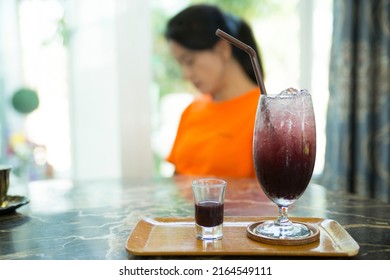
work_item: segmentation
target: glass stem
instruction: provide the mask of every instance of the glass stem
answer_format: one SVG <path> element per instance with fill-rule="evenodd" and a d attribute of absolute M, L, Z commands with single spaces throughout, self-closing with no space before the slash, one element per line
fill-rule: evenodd
<path fill-rule="evenodd" d="M 292 224 L 288 217 L 288 206 L 278 206 L 279 210 L 279 214 L 277 220 L 275 222 L 276 225 L 281 226 L 290 226 Z"/>

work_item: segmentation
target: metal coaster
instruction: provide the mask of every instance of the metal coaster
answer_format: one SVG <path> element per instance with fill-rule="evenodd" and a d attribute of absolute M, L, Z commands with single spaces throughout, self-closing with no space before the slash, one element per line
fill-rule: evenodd
<path fill-rule="evenodd" d="M 301 224 L 306 225 L 311 232 L 311 235 L 306 237 L 290 239 L 281 239 L 263 236 L 256 233 L 256 227 L 265 222 L 267 221 L 259 221 L 261 222 L 256 222 L 249 225 L 248 224 L 247 231 L 247 236 L 253 240 L 267 244 L 276 245 L 302 245 L 312 243 L 319 240 L 320 234 L 320 233 L 319 229 L 307 223 L 299 222 L 293 222 Z"/>

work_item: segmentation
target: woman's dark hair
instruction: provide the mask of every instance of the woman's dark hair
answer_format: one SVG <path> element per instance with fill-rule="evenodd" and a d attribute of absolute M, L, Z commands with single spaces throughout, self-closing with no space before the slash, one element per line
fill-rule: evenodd
<path fill-rule="evenodd" d="M 258 55 L 259 63 L 262 74 L 264 76 L 263 68 L 259 50 L 252 31 L 248 24 L 243 20 L 231 14 L 225 13 L 215 6 L 204 4 L 199 4 L 188 7 L 172 18 L 168 23 L 165 36 L 168 40 L 172 40 L 189 49 L 196 50 L 204 50 L 211 49 L 220 39 L 215 33 L 218 28 L 230 34 L 253 48 Z M 238 61 L 251 80 L 256 83 L 257 81 L 249 55 L 244 51 L 236 47 L 232 47 L 233 55 Z"/>

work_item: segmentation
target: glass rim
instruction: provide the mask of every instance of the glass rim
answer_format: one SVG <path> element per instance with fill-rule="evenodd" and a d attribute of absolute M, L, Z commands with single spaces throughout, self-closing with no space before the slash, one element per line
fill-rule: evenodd
<path fill-rule="evenodd" d="M 192 181 L 192 186 L 195 187 L 217 187 L 226 186 L 227 184 L 227 182 L 225 180 L 217 178 L 200 178 L 202 179 L 197 179 Z"/>
<path fill-rule="evenodd" d="M 297 94 L 286 94 L 282 96 L 280 96 L 280 93 L 270 93 L 266 95 L 261 95 L 261 98 L 266 99 L 281 99 L 279 100 L 287 99 L 291 99 L 301 97 L 312 97 L 312 95 L 309 91 L 305 90 L 305 92 Z M 303 89 L 302 91 L 304 91 Z"/>

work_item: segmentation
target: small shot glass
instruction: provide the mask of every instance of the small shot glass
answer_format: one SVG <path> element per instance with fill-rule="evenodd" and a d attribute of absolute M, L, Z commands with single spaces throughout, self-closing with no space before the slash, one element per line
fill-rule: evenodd
<path fill-rule="evenodd" d="M 219 179 L 208 178 L 204 179 L 197 179 L 192 182 L 192 188 L 194 197 L 195 215 L 196 238 L 202 240 L 214 240 L 221 239 L 223 236 L 224 203 L 225 190 L 227 185 L 226 181 Z"/>

